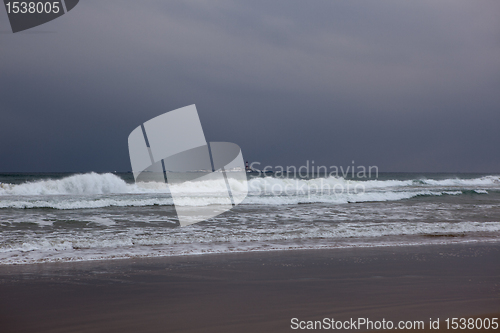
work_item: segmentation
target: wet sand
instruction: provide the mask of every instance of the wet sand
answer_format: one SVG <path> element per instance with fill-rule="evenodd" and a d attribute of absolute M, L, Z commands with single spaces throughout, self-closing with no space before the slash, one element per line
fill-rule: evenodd
<path fill-rule="evenodd" d="M 79 263 L 60 263 L 8 266 L 0 266 L 0 332 L 275 332 L 297 332 L 291 328 L 291 319 L 296 317 L 300 321 L 314 321 L 329 318 L 341 321 L 362 318 L 373 320 L 424 320 L 427 325 L 430 318 L 443 321 L 448 317 L 491 316 L 500 313 L 500 244 L 485 244 L 397 247 L 269 252 L 85 262 Z"/>

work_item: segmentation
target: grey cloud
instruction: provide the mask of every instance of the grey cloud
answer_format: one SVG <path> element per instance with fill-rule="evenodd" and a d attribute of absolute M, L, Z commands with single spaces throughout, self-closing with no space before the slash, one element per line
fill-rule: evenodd
<path fill-rule="evenodd" d="M 0 93 L 0 142 L 10 142 L 0 146 L 0 171 L 129 170 L 126 141 L 129 132 L 139 124 L 164 112 L 195 103 L 209 141 L 227 141 L 239 143 L 246 158 L 268 164 L 302 164 L 308 158 L 324 164 L 347 165 L 353 160 L 389 171 L 499 171 L 500 159 L 495 152 L 499 142 L 500 76 L 500 22 L 495 15 L 500 9 L 499 2 L 437 1 L 401 2 L 397 1 L 358 2 L 346 1 L 191 1 L 175 2 L 153 1 L 87 1 L 82 2 L 70 13 L 35 30 L 55 32 L 48 34 L 1 34 Z"/>

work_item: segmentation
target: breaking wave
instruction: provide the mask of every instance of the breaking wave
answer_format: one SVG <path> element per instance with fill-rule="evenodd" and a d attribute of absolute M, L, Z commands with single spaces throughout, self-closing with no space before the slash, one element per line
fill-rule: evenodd
<path fill-rule="evenodd" d="M 133 185 L 129 185 L 120 178 L 115 175 L 109 173 L 105 174 L 99 174 L 93 173 L 82 174 L 69 176 L 65 178 L 57 180 L 44 180 L 33 182 L 29 182 L 21 184 L 0 184 L 0 195 L 32 196 L 43 195 L 83 195 L 96 194 L 119 193 L 130 193 L 135 190 Z"/>
<path fill-rule="evenodd" d="M 328 203 L 337 204 L 359 202 L 398 201 L 423 196 L 434 196 L 470 194 L 484 195 L 500 189 L 500 176 L 486 176 L 473 179 L 461 179 L 457 178 L 440 180 L 426 179 L 400 180 L 373 180 L 361 181 L 349 180 L 339 177 L 332 177 L 312 179 L 294 179 L 267 177 L 250 179 L 248 183 L 248 196 L 242 204 L 253 205 L 273 205 L 315 203 Z M 101 174 L 93 173 L 73 175 L 57 180 L 45 180 L 15 184 L 0 184 L 0 208 L 49 208 L 66 210 L 92 208 L 138 206 L 168 206 L 173 204 L 168 184 L 154 182 L 130 184 L 112 173 Z M 187 182 L 181 185 L 174 185 L 186 195 L 179 201 L 179 205 L 192 206 L 216 204 L 223 199 L 219 182 L 207 180 L 198 182 Z M 232 190 L 244 191 L 244 184 L 230 178 Z"/>

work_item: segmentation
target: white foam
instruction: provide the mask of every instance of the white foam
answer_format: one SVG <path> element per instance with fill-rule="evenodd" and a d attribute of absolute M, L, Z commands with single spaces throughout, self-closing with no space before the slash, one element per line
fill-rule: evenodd
<path fill-rule="evenodd" d="M 74 175 L 58 180 L 46 180 L 15 185 L 8 185 L 4 184 L 0 190 L 0 195 L 50 195 L 73 194 L 94 194 L 117 193 L 124 193 L 128 192 L 127 185 L 122 179 L 112 174 L 103 174 L 89 173 L 87 174 Z"/>
<path fill-rule="evenodd" d="M 85 230 L 69 232 L 52 232 L 43 237 L 39 234 L 29 233 L 23 238 L 17 238 L 12 234 L 6 233 L 0 247 L 0 264 L 12 264 L 57 261 L 69 261 L 124 258 L 140 256 L 147 257 L 163 255 L 172 256 L 176 255 L 280 250 L 287 249 L 306 249 L 313 248 L 375 246 L 395 244 L 402 245 L 420 244 L 432 242 L 441 238 L 421 237 L 425 235 L 445 236 L 467 234 L 471 237 L 446 237 L 446 243 L 476 241 L 482 238 L 473 238 L 474 234 L 489 233 L 490 237 L 483 237 L 482 240 L 491 241 L 497 239 L 500 229 L 500 222 L 452 222 L 428 223 L 424 222 L 394 223 L 345 222 L 333 225 L 329 224 L 305 225 L 301 222 L 285 225 L 270 225 L 265 228 L 245 225 L 217 226 L 193 226 L 185 228 L 168 229 L 147 227 L 143 228 L 133 228 L 117 233 L 101 233 Z"/>
<path fill-rule="evenodd" d="M 20 200 L 4 200 L 0 201 L 0 208 L 15 208 L 19 209 L 40 208 L 49 208 L 65 210 L 97 208 L 112 207 L 133 207 L 156 206 L 154 205 L 163 206 L 170 206 L 174 204 L 171 198 L 126 199 L 117 197 L 117 198 L 90 199 L 80 198 L 78 199 L 72 198 L 65 200 L 27 200 L 24 198 Z"/>
<path fill-rule="evenodd" d="M 480 178 L 470 179 L 459 179 L 459 178 L 439 180 L 427 179 L 421 179 L 420 181 L 425 184 L 429 185 L 438 186 L 472 186 L 491 185 L 500 186 L 500 176 L 496 176 L 490 175 L 492 176 L 485 176 Z"/>
<path fill-rule="evenodd" d="M 216 181 L 209 180 L 194 182 L 186 182 L 180 185 L 170 185 L 155 182 L 128 184 L 116 175 L 108 173 L 104 174 L 88 173 L 71 176 L 57 180 L 47 180 L 17 184 L 0 184 L 0 208 L 50 208 L 66 210 L 111 207 L 134 207 L 158 205 L 162 206 L 174 204 L 169 195 L 169 186 L 175 186 L 177 192 L 186 194 L 177 203 L 182 206 L 203 206 L 225 202 L 221 194 L 227 189 Z M 500 189 L 500 176 L 486 176 L 474 179 L 455 179 L 435 180 L 429 179 L 407 180 L 377 180 L 357 181 L 336 177 L 319 178 L 310 180 L 267 177 L 250 179 L 248 183 L 249 194 L 242 204 L 275 205 L 305 203 L 327 203 L 338 204 L 351 202 L 390 201 L 402 200 L 424 195 L 461 195 L 463 190 L 471 190 L 481 194 L 488 194 L 487 189 Z M 234 179 L 230 179 L 232 189 L 244 191 L 244 184 Z"/>
<path fill-rule="evenodd" d="M 462 187 L 467 188 L 477 186 L 489 186 L 493 188 L 500 188 L 500 176 L 485 176 L 485 177 L 473 179 L 449 179 L 441 180 L 423 179 L 407 180 L 403 181 L 399 180 L 368 180 L 364 181 L 348 180 L 343 178 L 333 177 L 310 179 L 311 180 L 267 177 L 263 178 L 254 178 L 249 181 L 249 192 L 256 194 L 293 195 L 306 193 L 323 192 L 333 192 L 337 193 L 384 190 L 399 190 L 406 188 L 412 190 L 420 188 L 432 189 L 435 188 L 451 188 Z"/>

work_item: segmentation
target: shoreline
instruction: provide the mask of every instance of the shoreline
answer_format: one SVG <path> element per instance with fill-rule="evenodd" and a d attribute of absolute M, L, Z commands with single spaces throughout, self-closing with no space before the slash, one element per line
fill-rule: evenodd
<path fill-rule="evenodd" d="M 255 252 L 173 257 L 137 258 L 130 259 L 0 266 L 0 326 L 3 332 L 171 332 L 291 332 L 290 319 L 295 318 L 302 320 L 321 320 L 326 317 L 341 320 L 363 317 L 373 320 L 425 320 L 449 317 L 472 316 L 500 313 L 500 244 L 496 243 L 461 244 L 334 249 Z"/>
<path fill-rule="evenodd" d="M 33 262 L 26 262 L 0 263 L 0 267 L 13 266 L 22 266 L 31 265 L 85 263 L 128 260 L 140 260 L 170 258 L 182 258 L 227 255 L 261 254 L 278 252 L 301 251 L 330 251 L 356 249 L 369 249 L 400 248 L 438 246 L 471 245 L 479 244 L 500 245 L 500 239 L 481 239 L 461 240 L 442 242 L 435 240 L 433 243 L 432 239 L 447 238 L 451 237 L 459 239 L 460 236 L 451 235 L 427 235 L 428 242 L 424 243 L 420 240 L 413 243 L 388 242 L 374 243 L 344 243 L 337 241 L 337 246 L 328 246 L 312 245 L 309 247 L 299 247 L 295 244 L 277 243 L 274 248 L 242 250 L 232 250 L 225 252 L 223 250 L 210 252 L 209 249 L 201 253 L 185 253 L 145 255 L 129 255 L 121 257 L 109 257 L 101 258 L 71 259 L 67 260 L 58 258 L 40 260 Z M 156 249 L 156 251 L 162 252 L 163 250 Z M 162 246 L 168 248 L 167 244 Z"/>

